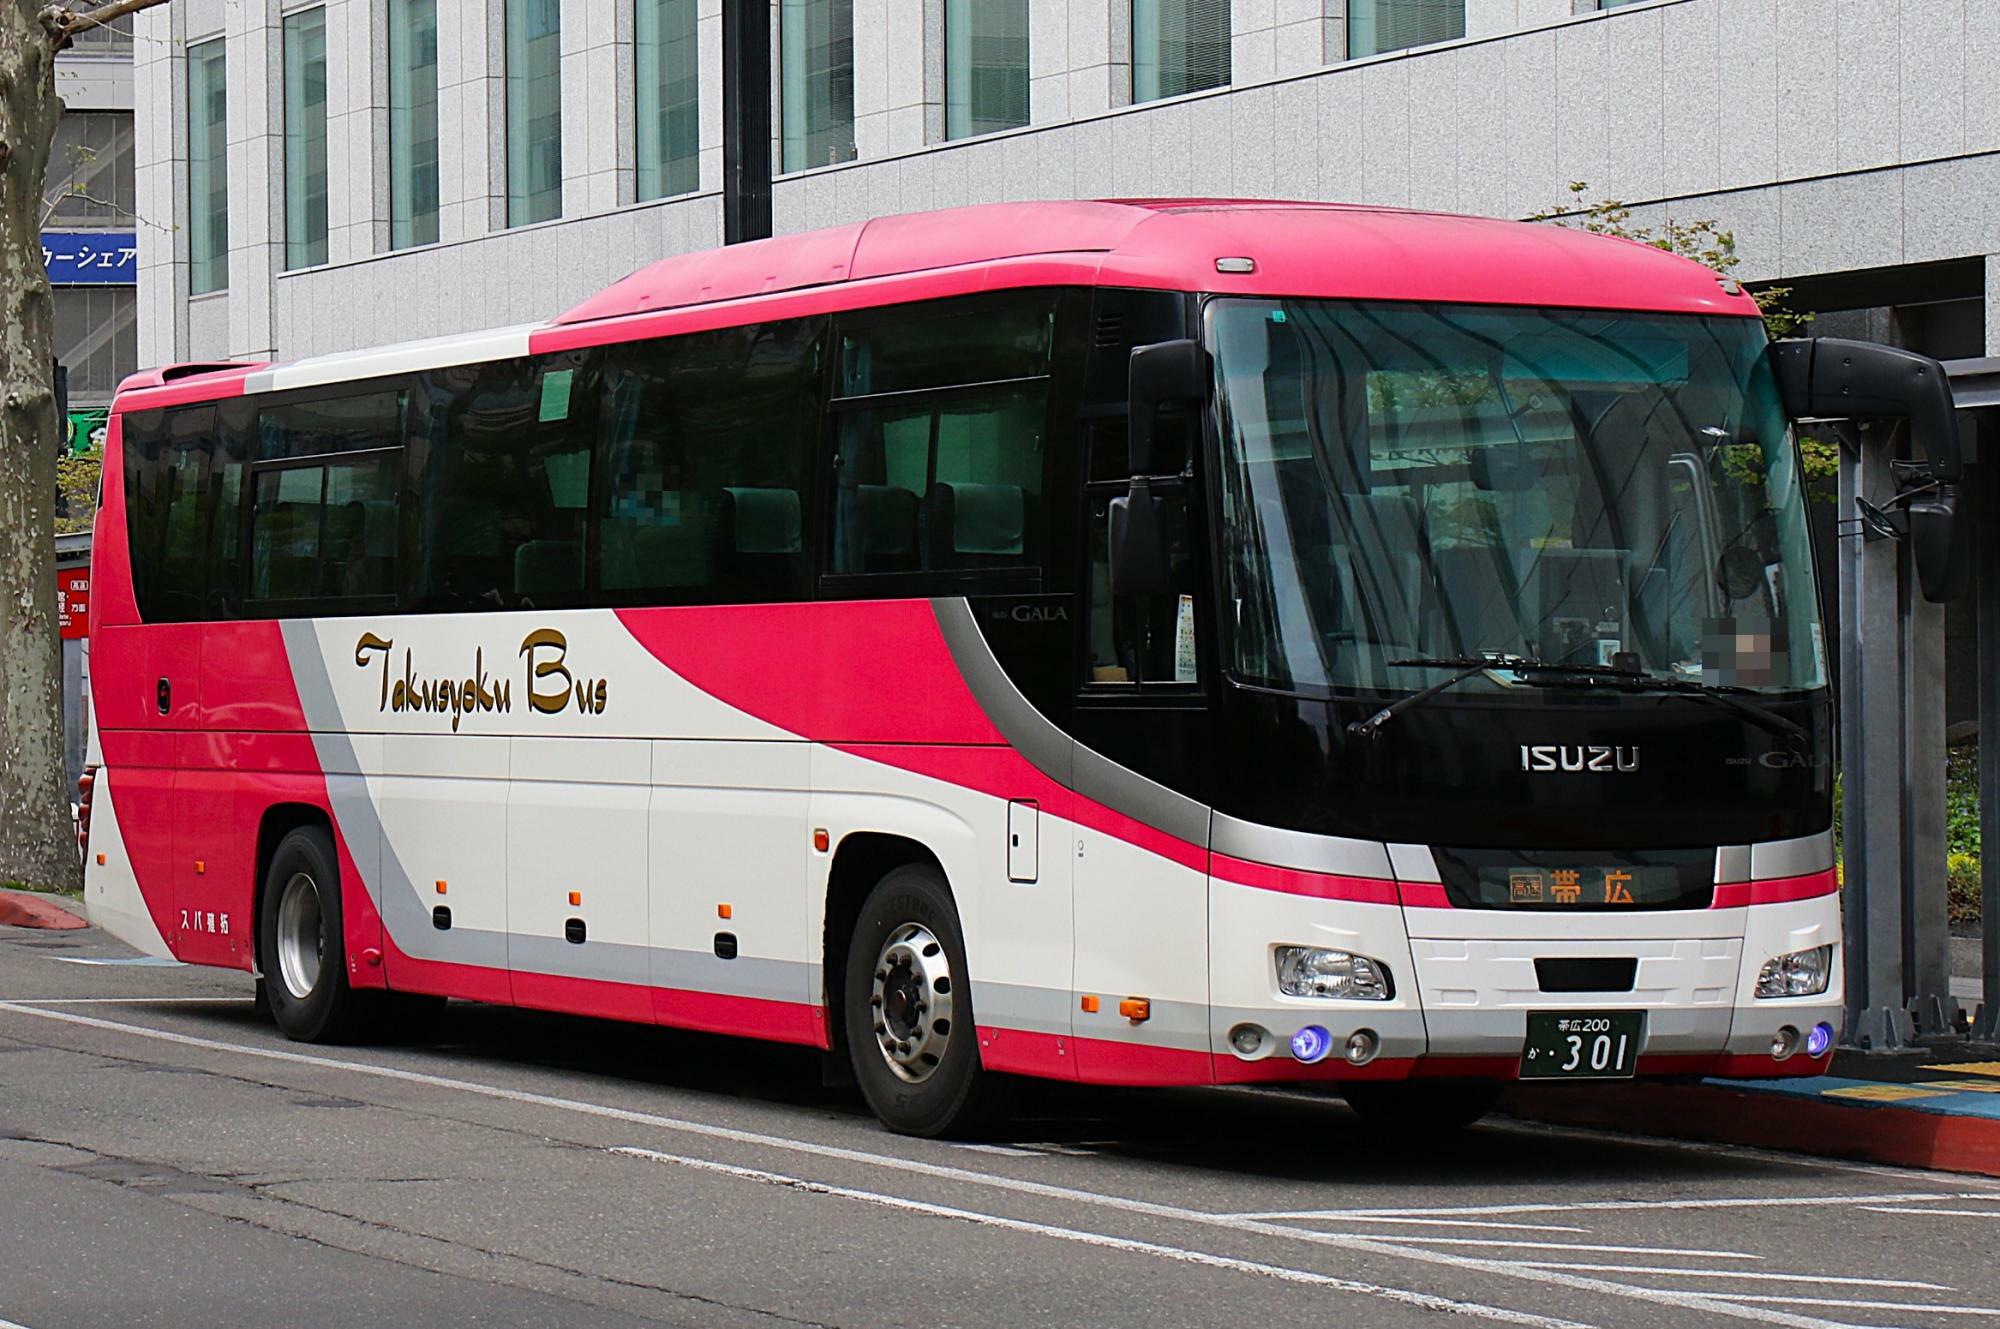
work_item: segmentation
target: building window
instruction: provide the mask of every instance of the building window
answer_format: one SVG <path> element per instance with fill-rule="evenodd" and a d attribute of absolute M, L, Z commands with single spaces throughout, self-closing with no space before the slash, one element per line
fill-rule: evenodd
<path fill-rule="evenodd" d="M 549 220 L 561 216 L 562 188 L 561 135 L 560 0 L 505 0 L 505 65 L 508 204 L 507 222 L 510 227 Z"/>
<path fill-rule="evenodd" d="M 439 239 L 438 54 L 436 0 L 391 0 L 388 40 L 390 77 L 390 167 L 391 247 L 397 249 L 434 243 Z"/>
<path fill-rule="evenodd" d="M 55 356 L 68 370 L 68 391 L 73 405 L 89 401 L 109 402 L 122 379 L 138 371 L 136 287 L 129 285 L 90 285 L 52 287 Z"/>
<path fill-rule="evenodd" d="M 1349 0 L 1349 58 L 1358 58 L 1456 39 L 1465 36 L 1465 0 Z"/>
<path fill-rule="evenodd" d="M 284 86 L 284 159 L 286 214 L 286 267 L 295 269 L 328 262 L 327 96 L 325 8 L 319 7 L 287 15 L 283 18 Z"/>
<path fill-rule="evenodd" d="M 1133 101 L 1144 102 L 1227 85 L 1231 77 L 1231 25 L 1229 0 L 1132 0 Z"/>
<path fill-rule="evenodd" d="M 1027 125 L 1029 113 L 1028 0 L 947 0 L 945 15 L 946 63 L 945 75 L 946 138 L 956 139 Z"/>
<path fill-rule="evenodd" d="M 189 214 L 190 294 L 199 295 L 227 288 L 228 222 L 228 189 L 226 143 L 226 73 L 224 43 L 220 38 L 188 47 Z"/>
<path fill-rule="evenodd" d="M 134 216 L 135 160 L 133 113 L 126 111 L 67 111 L 57 120 L 45 179 L 46 226 L 60 227 L 81 224 L 117 224 L 128 221 Z"/>
<path fill-rule="evenodd" d="M 699 186 L 699 136 L 698 113 L 699 52 L 696 0 L 635 0 L 635 30 L 637 101 L 637 193 L 640 201 L 694 192 Z"/>
<path fill-rule="evenodd" d="M 790 172 L 855 159 L 853 96 L 854 85 L 852 0 L 781 0 L 780 24 L 782 76 L 783 170 Z"/>

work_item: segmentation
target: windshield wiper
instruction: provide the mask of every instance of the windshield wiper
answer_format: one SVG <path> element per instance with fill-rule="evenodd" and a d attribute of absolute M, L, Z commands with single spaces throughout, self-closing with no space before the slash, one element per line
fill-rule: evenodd
<path fill-rule="evenodd" d="M 1497 654 L 1490 656 L 1476 656 L 1402 659 L 1389 662 L 1392 667 L 1448 668 L 1458 671 L 1446 679 L 1393 702 L 1363 720 L 1350 723 L 1347 727 L 1348 735 L 1359 738 L 1373 738 L 1388 721 L 1404 711 L 1423 704 L 1432 698 L 1479 673 L 1499 669 L 1518 672 L 1520 666 L 1532 666 L 1535 662 L 1522 657 Z"/>
<path fill-rule="evenodd" d="M 1457 671 L 1450 677 L 1387 705 L 1362 721 L 1350 723 L 1347 733 L 1358 738 L 1373 738 L 1390 719 L 1429 700 L 1481 672 L 1497 670 L 1518 674 L 1532 683 L 1536 677 L 1551 678 L 1571 677 L 1631 692 L 1653 691 L 1701 697 L 1733 710 L 1755 726 L 1790 741 L 1796 750 L 1803 750 L 1811 737 L 1801 725 L 1747 701 L 1748 690 L 1675 678 L 1662 678 L 1639 671 L 1602 665 L 1554 663 L 1517 655 L 1497 653 L 1486 656 L 1415 658 L 1390 661 L 1391 667 L 1449 668 Z"/>

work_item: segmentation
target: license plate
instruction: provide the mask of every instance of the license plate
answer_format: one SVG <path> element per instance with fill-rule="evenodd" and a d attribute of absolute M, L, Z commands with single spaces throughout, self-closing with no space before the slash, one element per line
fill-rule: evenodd
<path fill-rule="evenodd" d="M 1604 1012 L 1536 1012 L 1528 1014 L 1526 1040 L 1520 1070 L 1522 1079 L 1595 1079 L 1628 1078 L 1633 1076 L 1644 1032 L 1645 1013 L 1636 1011 Z"/>

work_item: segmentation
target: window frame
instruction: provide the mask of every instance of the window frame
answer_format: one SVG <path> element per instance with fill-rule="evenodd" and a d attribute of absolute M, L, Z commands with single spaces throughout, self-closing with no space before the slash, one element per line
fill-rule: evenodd
<path fill-rule="evenodd" d="M 414 383 L 408 376 L 346 380 L 299 389 L 258 394 L 244 400 L 255 403 L 247 415 L 242 480 L 238 496 L 241 579 L 233 597 L 240 618 L 324 618 L 401 611 L 407 600 L 406 570 L 411 550 L 409 503 L 409 397 Z M 349 459 L 396 457 L 392 470 L 396 500 L 396 563 L 390 592 L 360 596 L 260 597 L 253 594 L 258 480 L 262 474 L 299 469 L 328 470 Z M 327 451 L 306 456 L 266 458 L 263 454 L 263 416 L 274 409 L 392 393 L 403 398 L 396 443 Z M 326 479 L 321 479 L 320 522 L 315 547 L 317 560 L 323 562 L 326 527 Z M 212 458 L 211 484 L 221 461 L 219 454 Z M 220 562 L 210 553 L 211 566 Z"/>

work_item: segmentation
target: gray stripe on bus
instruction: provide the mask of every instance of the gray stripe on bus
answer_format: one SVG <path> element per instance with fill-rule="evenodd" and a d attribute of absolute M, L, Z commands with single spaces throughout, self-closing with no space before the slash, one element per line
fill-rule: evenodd
<path fill-rule="evenodd" d="M 1391 876 L 1390 856 L 1383 843 L 1265 826 L 1217 812 L 1214 816 L 1213 851 L 1248 861 L 1304 871 L 1382 879 Z"/>
<path fill-rule="evenodd" d="M 931 602 L 941 633 L 966 685 L 995 727 L 1030 764 L 1060 785 L 1179 840 L 1205 848 L 1209 839 L 1210 809 L 1079 744 L 1050 721 L 1021 694 L 992 653 L 965 597 L 937 598 Z"/>

